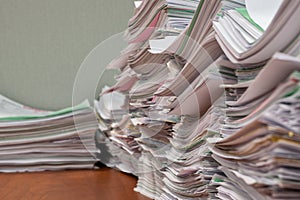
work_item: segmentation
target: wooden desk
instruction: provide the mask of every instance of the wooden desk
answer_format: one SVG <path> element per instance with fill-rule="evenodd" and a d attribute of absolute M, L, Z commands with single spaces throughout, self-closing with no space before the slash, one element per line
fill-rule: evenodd
<path fill-rule="evenodd" d="M 0 200 L 18 200 L 22 199 L 27 200 L 104 200 L 147 200 L 149 199 L 133 191 L 137 180 L 134 176 L 127 175 L 112 169 L 104 168 L 97 170 L 81 170 L 69 171 L 47 172 L 30 173 L 0 174 Z"/>

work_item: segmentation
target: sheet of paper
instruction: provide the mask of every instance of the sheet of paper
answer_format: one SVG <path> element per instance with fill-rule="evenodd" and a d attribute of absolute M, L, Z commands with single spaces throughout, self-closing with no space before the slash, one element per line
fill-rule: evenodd
<path fill-rule="evenodd" d="M 176 40 L 177 36 L 167 36 L 163 39 L 149 40 L 150 48 L 149 52 L 153 53 L 154 54 L 158 54 L 162 53 L 167 49 L 169 48 L 172 43 Z"/>
<path fill-rule="evenodd" d="M 142 3 L 142 1 L 134 1 L 134 4 L 136 8 L 139 8 Z"/>

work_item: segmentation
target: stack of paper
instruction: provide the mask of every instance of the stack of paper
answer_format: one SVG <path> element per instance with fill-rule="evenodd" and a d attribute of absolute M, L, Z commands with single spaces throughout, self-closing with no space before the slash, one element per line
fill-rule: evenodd
<path fill-rule="evenodd" d="M 97 122 L 94 113 L 89 107 L 88 102 L 84 102 L 76 107 L 68 108 L 55 112 L 37 110 L 20 104 L 0 95 L 0 146 L 1 150 L 0 155 L 0 172 L 7 172 L 39 171 L 50 170 L 72 169 L 89 168 L 93 168 L 97 160 L 96 155 L 97 151 L 94 138 L 97 127 Z"/>
<path fill-rule="evenodd" d="M 230 10 L 238 8 L 245 7 L 245 0 L 224 0 L 222 1 L 223 7 L 222 5 L 223 9 L 224 10 Z"/>
<path fill-rule="evenodd" d="M 217 164 L 211 157 L 206 145 L 205 138 L 217 135 L 217 127 L 219 123 L 215 123 L 212 129 L 211 120 L 219 121 L 222 116 L 220 109 L 212 106 L 215 101 L 220 98 L 223 90 L 218 87 L 222 80 L 211 63 L 222 53 L 214 37 L 212 26 L 212 20 L 221 9 L 221 1 L 211 1 L 201 0 L 199 4 L 191 23 L 183 32 L 189 34 L 190 38 L 185 38 L 183 34 L 178 36 L 170 46 L 165 46 L 166 51 L 162 53 L 153 52 L 153 48 L 140 49 L 133 54 L 129 53 L 127 59 L 127 66 L 121 67 L 122 72 L 117 78 L 117 82 L 113 87 L 104 89 L 99 104 L 106 99 L 104 95 L 113 95 L 118 91 L 127 95 L 129 112 L 123 116 L 131 128 L 124 126 L 120 127 L 119 123 L 108 122 L 115 117 L 107 115 L 107 119 L 103 119 L 106 113 L 112 113 L 118 106 L 118 102 L 112 110 L 106 106 L 98 111 L 108 130 L 109 137 L 115 147 L 108 145 L 114 157 L 123 157 L 126 150 L 128 155 L 132 154 L 134 158 L 139 158 L 139 170 L 131 172 L 140 176 L 136 190 L 152 198 L 172 197 L 177 198 L 196 198 L 208 196 L 209 190 L 208 184 L 212 176 L 217 170 Z M 192 86 L 180 85 L 177 95 L 167 96 L 161 92 L 167 83 L 181 83 L 175 80 L 183 76 L 179 73 L 186 74 Z M 130 172 L 130 170 L 124 170 L 124 166 L 133 169 L 128 161 L 124 161 L 115 166 L 123 171 Z M 193 45 L 196 52 L 191 55 L 188 53 L 192 50 L 189 45 Z M 178 5 L 186 5 L 188 1 L 177 1 Z M 185 133 L 190 121 L 194 125 Z M 176 52 L 168 51 L 175 46 Z M 178 56 L 177 51 L 182 53 L 182 59 Z M 205 70 L 203 77 L 198 75 Z M 194 106 L 189 105 L 196 99 Z M 203 56 L 199 57 L 199 52 L 203 52 Z M 119 141 L 125 138 L 127 142 Z M 140 157 L 138 150 L 142 150 Z M 194 153 L 200 156 L 195 157 Z M 179 95 L 181 90 L 183 94 Z"/>
<path fill-rule="evenodd" d="M 218 186 L 216 196 L 221 199 L 299 199 L 300 191 L 299 178 L 299 142 L 300 126 L 299 119 L 300 109 L 299 71 L 294 73 L 292 79 L 295 85 L 287 92 L 281 92 L 282 98 L 278 100 L 265 112 L 258 119 L 227 138 L 220 141 L 211 141 L 211 149 L 213 153 L 213 158 L 219 162 L 222 166 L 220 168 L 226 176 L 222 175 L 215 175 L 212 182 L 213 185 Z"/>
<path fill-rule="evenodd" d="M 222 113 L 218 107 L 212 107 L 202 118 L 187 116 L 183 117 L 181 123 L 178 124 L 173 137 L 171 140 L 171 149 L 167 152 L 168 164 L 164 170 L 161 170 L 165 176 L 163 179 L 164 185 L 163 189 L 165 194 L 175 199 L 196 199 L 208 197 L 208 194 L 216 190 L 212 187 L 208 186 L 213 174 L 218 173 L 218 165 L 211 156 L 211 154 L 207 147 L 206 138 L 219 137 L 218 133 L 219 123 L 212 123 L 212 121 L 218 122 L 222 118 Z"/>
<path fill-rule="evenodd" d="M 109 88 L 105 88 L 98 104 L 98 111 L 100 118 L 100 128 L 110 139 L 113 143 L 108 142 L 110 150 L 115 157 L 119 157 L 119 164 L 113 164 L 118 168 L 124 171 L 131 172 L 136 172 L 128 160 L 123 158 L 131 156 L 135 158 L 139 157 L 139 147 L 146 147 L 146 144 L 155 142 L 147 139 L 144 135 L 160 127 L 166 120 L 156 119 L 152 120 L 145 111 L 146 109 L 148 113 L 152 103 L 153 94 L 160 86 L 167 76 L 170 76 L 170 72 L 166 64 L 171 56 L 167 54 L 153 54 L 149 51 L 150 45 L 148 40 L 151 38 L 162 39 L 166 36 L 176 36 L 189 24 L 200 1 L 184 0 L 168 0 L 166 1 L 142 1 L 137 7 L 135 14 L 129 22 L 127 37 L 130 43 L 127 49 L 124 50 L 121 57 L 111 63 L 108 67 L 117 68 L 121 69 L 121 74 L 116 77 L 117 83 L 113 86 Z M 127 108 L 121 109 L 121 112 L 125 110 L 130 111 L 126 114 L 118 115 L 122 120 L 116 118 L 110 111 L 109 105 L 104 105 L 112 102 L 114 106 L 115 102 L 117 92 L 116 91 L 124 93 L 130 101 L 124 103 Z M 161 134 L 161 138 L 157 136 L 156 140 L 164 141 L 162 144 L 166 144 L 169 136 L 164 136 L 165 132 L 170 132 L 171 128 L 167 125 Z M 111 95 L 109 98 L 114 100 L 109 102 L 105 97 Z M 173 123 L 172 119 L 166 123 Z M 149 128 L 149 122 L 152 128 Z M 140 136 L 139 140 L 135 139 Z M 120 161 L 122 158 L 125 162 Z M 136 145 L 138 141 L 139 146 Z"/>
<path fill-rule="evenodd" d="M 224 11 L 222 16 L 219 17 L 217 21 L 214 22 L 214 27 L 217 34 L 216 37 L 225 54 L 233 63 L 246 64 L 260 63 L 265 61 L 271 57 L 276 51 L 281 51 L 293 41 L 298 35 L 300 31 L 300 25 L 297 23 L 300 12 L 300 1 L 276 0 L 267 0 L 263 1 L 255 0 L 250 1 L 246 1 L 246 6 L 247 7 Z"/>
<path fill-rule="evenodd" d="M 153 1 L 143 1 L 139 7 L 134 16 L 129 20 L 128 27 L 128 32 L 127 37 L 130 42 L 140 42 L 148 40 L 152 36 L 153 38 L 153 32 L 157 32 L 163 34 L 164 36 L 169 35 L 178 35 L 189 23 L 193 16 L 199 2 L 199 0 L 155 0 Z"/>
<path fill-rule="evenodd" d="M 300 13 L 300 4 L 295 1 L 288 1 L 278 0 L 276 1 L 263 1 L 269 5 L 267 10 L 263 8 L 260 1 L 246 1 L 245 7 L 224 10 L 222 15 L 214 22 L 214 27 L 217 33 L 216 38 L 227 57 L 224 56 L 219 58 L 216 63 L 223 78 L 225 83 L 220 86 L 226 90 L 226 114 L 227 118 L 224 126 L 221 131 L 225 137 L 233 133 L 252 121 L 263 111 L 263 106 L 266 107 L 268 101 L 272 101 L 270 98 L 276 99 L 275 94 L 271 96 L 271 91 L 275 89 L 276 84 L 278 84 L 294 70 L 298 67 L 295 66 L 295 59 L 281 54 L 275 54 L 278 50 L 295 57 L 299 56 L 299 44 L 300 26 L 293 24 L 295 19 Z M 293 66 L 287 69 L 280 67 L 285 60 L 292 60 Z M 228 85 L 227 81 L 233 82 Z M 263 72 L 257 77 L 261 70 Z M 281 39 L 276 40 L 277 36 Z M 289 32 L 288 36 L 285 32 Z M 259 112 L 256 111 L 259 107 Z"/>
<path fill-rule="evenodd" d="M 207 45 L 207 49 L 211 48 L 212 53 L 216 47 L 218 49 L 215 57 L 219 56 L 220 50 L 213 37 L 209 37 L 212 32 L 212 24 L 210 20 L 214 18 L 220 8 L 220 1 L 200 1 L 191 25 L 184 32 L 191 31 L 192 38 L 186 40 L 180 35 L 171 45 L 170 49 L 177 45 L 177 49 L 174 54 L 178 51 L 182 51 L 187 54 L 185 63 L 189 63 L 182 70 L 182 62 L 176 58 L 171 59 L 163 68 L 168 74 L 162 75 L 161 71 L 159 75 L 155 75 L 155 79 L 161 77 L 157 82 L 150 78 L 145 80 L 151 83 L 158 83 L 156 89 L 152 91 L 149 96 L 153 101 L 147 103 L 146 99 L 134 105 L 149 109 L 146 112 L 148 120 L 142 123 L 145 127 L 155 127 L 159 129 L 148 131 L 146 143 L 144 137 L 136 139 L 143 148 L 143 153 L 140 166 L 145 170 L 140 171 L 138 184 L 135 190 L 152 198 L 167 199 L 198 199 L 202 197 L 208 196 L 209 191 L 208 184 L 212 175 L 217 171 L 217 164 L 211 157 L 205 144 L 205 138 L 215 136 L 215 131 L 208 131 L 212 117 L 218 112 L 211 113 L 213 109 L 209 110 L 213 102 L 219 98 L 222 93 L 217 87 L 221 78 L 208 70 L 207 75 L 203 76 L 199 76 L 199 72 L 193 67 L 199 62 L 204 62 L 200 69 L 203 71 L 215 60 L 210 58 L 204 61 L 203 60 L 205 56 L 198 58 L 196 53 L 191 55 L 186 53 L 192 49 L 185 43 L 194 44 L 195 49 L 204 52 L 198 43 L 204 40 Z M 189 80 L 193 83 L 190 86 L 180 85 L 180 90 L 184 93 L 169 93 L 173 96 L 164 93 L 166 85 L 171 85 L 175 83 L 182 84 L 177 78 L 181 76 L 182 71 L 190 74 Z M 194 57 L 195 63 L 191 64 L 189 59 Z M 181 118 L 180 121 L 172 121 L 172 118 Z M 137 82 L 132 91 L 136 91 L 135 86 L 139 87 L 139 82 Z M 170 127 L 168 132 L 163 127 Z M 170 53 L 168 48 L 164 53 Z M 151 68 L 151 64 L 144 67 Z M 168 112 L 167 117 L 162 114 Z M 153 93 L 158 96 L 153 97 Z M 164 85 L 160 86 L 162 82 Z"/>
<path fill-rule="evenodd" d="M 156 63 L 161 62 L 166 63 L 162 60 L 169 59 L 169 56 L 165 55 L 156 55 L 150 54 L 161 52 L 171 45 L 180 33 L 184 30 L 191 20 L 199 3 L 199 0 L 156 0 L 152 1 L 142 1 L 140 5 L 136 8 L 134 16 L 129 20 L 128 29 L 125 35 L 129 43 L 128 47 L 121 52 L 121 56 L 114 60 L 109 64 L 108 68 L 118 68 L 123 70 L 128 65 L 134 68 L 138 63 L 141 67 L 140 58 L 144 58 L 142 63 Z M 127 59 L 131 56 L 130 61 Z M 150 53 L 147 49 L 151 49 Z"/>
<path fill-rule="evenodd" d="M 218 154 L 222 143 L 216 143 L 216 148 L 207 142 L 214 143 L 224 137 L 232 138 L 242 128 L 260 119 L 264 119 L 264 123 L 271 123 L 271 118 L 261 118 L 266 110 L 275 102 L 289 92 L 293 95 L 298 87 L 298 79 L 295 71 L 299 70 L 300 40 L 300 26 L 296 22 L 300 7 L 298 1 L 288 1 L 275 0 L 265 11 L 257 7 L 258 1 L 230 0 L 221 1 L 217 0 L 167 0 L 165 1 L 143 1 L 137 5 L 134 17 L 130 20 L 127 35 L 129 44 L 119 58 L 110 63 L 109 68 L 118 68 L 122 72 L 116 77 L 117 82 L 114 86 L 104 89 L 99 104 L 100 128 L 110 139 L 107 143 L 112 155 L 111 160 L 112 165 L 123 171 L 134 173 L 139 179 L 135 190 L 153 199 L 197 199 L 202 198 L 249 199 L 252 186 L 260 188 L 262 180 L 275 181 L 268 177 L 258 177 L 259 184 L 240 189 L 240 182 L 225 169 L 230 165 L 229 171 L 238 169 L 230 159 L 224 158 Z M 253 143 L 248 142 L 250 146 L 245 146 L 246 153 L 255 151 L 255 144 L 261 148 L 275 140 L 271 139 L 261 144 L 259 136 Z M 264 152 L 261 157 L 263 164 L 268 164 L 269 158 Z M 286 128 L 296 125 L 298 121 L 290 117 L 291 123 Z M 278 123 L 285 118 L 272 118 L 272 123 Z M 109 104 L 105 95 L 110 95 L 113 103 Z M 271 188 L 263 188 L 266 195 L 270 193 Z M 290 146 L 279 151 L 290 152 Z M 283 175 L 291 175 L 293 170 Z M 255 160 L 257 165 L 261 164 L 259 160 Z M 243 177 L 252 175 L 242 174 Z M 234 192 L 239 196 L 232 196 Z M 253 163 L 250 159 L 247 163 Z M 240 152 L 235 150 L 236 155 Z M 293 179 L 295 184 L 297 179 Z"/>
<path fill-rule="evenodd" d="M 212 25 L 212 21 L 220 11 L 221 7 L 221 1 L 201 1 L 190 24 L 185 30 L 173 43 L 170 47 L 165 50 L 165 53 L 172 53 L 178 66 L 178 71 L 174 78 L 167 80 L 155 94 L 159 96 L 179 96 L 191 83 L 211 65 L 222 55 L 222 51 L 215 38 L 215 34 Z M 236 4 L 236 6 L 240 6 L 240 4 Z"/>
<path fill-rule="evenodd" d="M 239 97 L 234 100 L 232 99 L 226 101 L 227 106 L 228 106 L 225 110 L 227 118 L 225 121 L 225 124 L 221 130 L 224 136 L 230 135 L 241 128 L 255 120 L 271 103 L 278 99 L 283 92 L 290 89 L 290 87 L 293 87 L 293 83 L 285 83 L 285 80 L 289 77 L 292 72 L 296 70 L 300 70 L 300 59 L 280 53 L 276 53 L 272 58 L 264 67 L 253 81 L 249 82 L 249 85 L 246 86 L 244 91 L 240 94 L 235 93 L 235 95 Z"/>

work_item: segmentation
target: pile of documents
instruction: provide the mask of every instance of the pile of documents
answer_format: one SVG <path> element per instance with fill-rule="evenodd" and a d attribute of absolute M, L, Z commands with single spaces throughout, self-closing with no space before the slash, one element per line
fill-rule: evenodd
<path fill-rule="evenodd" d="M 300 25 L 294 25 L 296 16 L 300 16 L 299 9 L 299 1 L 265 1 L 269 6 L 261 6 L 262 2 L 254 1 L 246 1 L 246 7 L 241 9 L 227 10 L 214 24 L 216 32 L 216 37 L 226 56 L 220 57 L 217 62 L 219 70 L 224 80 L 220 87 L 224 88 L 226 93 L 225 108 L 226 117 L 220 129 L 221 137 L 226 139 L 209 139 L 210 149 L 213 153 L 212 157 L 222 166 L 218 167 L 223 173 L 215 174 L 210 185 L 217 186 L 217 193 L 211 196 L 221 199 L 298 199 L 300 192 L 297 174 L 298 167 L 296 163 L 298 158 L 297 153 L 297 138 L 299 123 L 296 116 L 299 112 L 299 97 L 300 45 L 299 39 Z M 250 32 L 250 28 L 256 31 L 262 31 L 258 38 L 254 38 L 254 32 Z M 242 25 L 243 21 L 247 22 L 247 25 Z M 251 37 L 256 40 L 249 42 Z M 228 84 L 224 81 L 234 81 Z M 269 11 L 262 10 L 270 7 Z M 275 53 L 279 51 L 284 53 Z M 244 18 L 239 19 L 242 15 Z"/>
<path fill-rule="evenodd" d="M 201 0 L 196 8 L 191 23 L 183 30 L 181 34 L 177 35 L 171 45 L 166 43 L 162 48 L 158 48 L 152 39 L 156 34 L 151 35 L 145 43 L 146 48 L 139 48 L 134 52 L 126 50 L 121 54 L 121 58 L 126 57 L 126 62 L 122 62 L 118 59 L 112 62 L 109 67 L 121 69 L 121 73 L 116 77 L 117 83 L 109 88 L 104 88 L 96 107 L 99 118 L 99 127 L 109 139 L 106 144 L 111 154 L 111 161 L 106 165 L 115 167 L 123 171 L 138 175 L 139 180 L 135 190 L 153 198 L 192 198 L 196 199 L 207 196 L 210 190 L 217 191 L 212 187 L 208 185 L 213 174 L 217 172 L 218 163 L 212 159 L 205 138 L 218 136 L 218 122 L 212 125 L 211 121 L 220 121 L 223 116 L 222 110 L 212 104 L 222 96 L 222 90 L 218 86 L 224 80 L 218 75 L 213 63 L 223 53 L 215 40 L 212 25 L 212 21 L 221 9 L 221 2 L 217 0 Z M 121 109 L 129 111 L 119 116 L 111 113 L 120 113 Z M 193 84 L 177 81 L 185 78 L 185 77 Z M 179 5 L 186 4 L 190 1 L 176 1 Z M 169 86 L 175 88 L 174 93 L 170 92 Z M 190 54 L 192 44 L 195 52 Z M 154 2 L 143 1 L 144 4 L 149 4 Z M 203 76 L 198 75 L 204 70 Z M 200 51 L 204 55 L 199 57 Z M 129 48 L 134 46 L 131 42 Z M 189 34 L 189 39 L 184 35 Z M 135 167 L 132 163 L 138 163 Z"/>
<path fill-rule="evenodd" d="M 299 60 L 295 57 L 291 56 L 281 53 L 276 53 L 264 67 L 256 77 L 256 78 L 248 82 L 249 85 L 244 84 L 245 90 L 239 94 L 236 100 L 231 99 L 231 100 L 226 101 L 227 107 L 225 110 L 227 118 L 226 118 L 224 126 L 221 128 L 221 132 L 224 137 L 228 136 L 255 120 L 271 103 L 278 99 L 283 92 L 288 90 L 293 87 L 292 80 L 288 83 L 284 84 L 283 82 L 288 78 L 293 71 L 300 71 L 299 64 Z M 226 87 L 236 87 L 238 84 L 234 85 L 228 86 Z"/>
<path fill-rule="evenodd" d="M 104 88 L 99 102 L 94 105 L 99 105 L 97 111 L 99 118 L 100 129 L 110 140 L 106 142 L 111 154 L 111 160 L 115 162 L 108 162 L 108 165 L 116 167 L 126 172 L 137 173 L 135 167 L 141 152 L 142 147 L 146 148 L 146 144 L 155 141 L 148 139 L 147 133 L 164 126 L 164 129 L 156 139 L 160 141 L 154 145 L 163 145 L 168 144 L 169 133 L 171 132 L 171 126 L 177 119 L 170 117 L 166 119 L 156 119 L 163 116 L 157 116 L 153 119 L 146 114 L 152 106 L 152 102 L 153 94 L 160 86 L 170 74 L 167 63 L 171 56 L 167 54 L 153 54 L 149 51 L 151 44 L 161 44 L 154 41 L 150 43 L 149 39 L 155 39 L 161 41 L 170 37 L 176 38 L 190 22 L 200 1 L 190 1 L 156 0 L 150 1 L 136 2 L 136 9 L 135 14 L 129 22 L 129 26 L 126 37 L 129 42 L 128 47 L 122 52 L 120 57 L 110 63 L 109 68 L 120 68 L 121 74 L 116 77 L 117 83 L 113 86 L 109 88 Z M 120 102 L 122 98 L 126 98 L 122 106 L 127 112 L 122 114 L 118 120 L 112 115 L 107 114 L 109 110 L 115 113 L 116 107 L 116 101 Z M 109 108 L 108 104 L 112 102 L 113 108 Z M 151 128 L 147 125 L 151 123 Z M 120 96 L 123 92 L 124 97 Z"/>
<path fill-rule="evenodd" d="M 284 85 L 289 85 L 288 91 L 285 89 L 280 91 L 276 90 L 281 98 L 274 103 L 256 120 L 230 136 L 220 141 L 211 141 L 211 150 L 213 153 L 213 158 L 223 165 L 220 168 L 226 176 L 218 174 L 213 177 L 212 185 L 216 185 L 218 192 L 215 197 L 222 199 L 299 199 L 300 192 L 299 175 L 300 166 L 299 168 L 300 138 L 299 140 L 300 128 L 299 118 L 300 110 L 300 76 L 299 69 L 284 82 L 278 88 Z M 289 67 L 288 61 L 285 66 L 280 68 Z M 298 67 L 300 66 L 299 59 L 298 62 Z"/>
<path fill-rule="evenodd" d="M 224 11 L 223 16 L 213 23 L 217 33 L 216 37 L 226 56 L 220 57 L 216 63 L 218 65 L 219 71 L 225 82 L 220 86 L 225 89 L 227 107 L 225 111 L 227 117 L 222 128 L 220 130 L 224 138 L 237 131 L 242 127 L 253 121 L 267 106 L 275 100 L 278 93 L 275 89 L 278 84 L 289 76 L 291 71 L 298 70 L 297 63 L 297 59 L 292 58 L 299 56 L 300 50 L 299 33 L 300 35 L 300 25 L 293 25 L 293 16 L 299 16 L 300 4 L 296 1 L 269 1 L 272 5 L 268 12 L 262 9 L 259 1 L 246 1 L 246 7 Z M 250 37 L 250 31 L 244 32 L 249 29 L 242 25 L 242 21 L 247 22 L 253 28 L 260 29 L 262 34 L 251 45 L 247 42 L 247 47 L 243 51 L 239 51 L 239 55 L 245 55 L 245 59 L 238 59 L 238 54 L 229 54 L 227 50 L 234 52 L 233 46 L 224 45 L 227 39 L 230 44 L 237 43 L 241 45 L 246 41 L 240 42 Z M 222 32 L 220 27 L 231 24 L 231 28 L 224 28 L 227 32 Z M 284 23 L 280 23 L 276 20 L 283 20 L 284 16 L 290 14 Z M 282 31 L 287 31 L 292 35 L 280 35 Z M 231 34 L 230 38 L 234 41 L 230 42 L 227 34 Z M 241 34 L 228 33 L 230 31 L 235 31 Z M 274 39 L 274 37 L 280 37 L 279 41 Z M 239 18 L 234 18 L 239 12 Z M 238 30 L 245 27 L 245 31 Z M 288 61 L 288 67 L 281 67 L 286 65 Z M 275 53 L 279 51 L 284 53 Z M 273 35 L 272 39 L 269 35 Z"/>
<path fill-rule="evenodd" d="M 129 44 L 119 57 L 111 62 L 108 67 L 120 69 L 116 84 L 103 90 L 96 108 L 99 118 L 99 127 L 105 136 L 102 142 L 110 154 L 107 165 L 138 176 L 138 182 L 135 190 L 153 199 L 199 199 L 203 198 L 218 199 L 263 199 L 267 197 L 281 198 L 296 197 L 298 176 L 290 177 L 297 172 L 297 157 L 295 152 L 288 156 L 296 147 L 299 122 L 296 116 L 299 112 L 299 84 L 300 24 L 295 21 L 300 15 L 300 3 L 295 0 L 271 0 L 262 1 L 254 0 L 249 1 L 239 0 L 201 0 L 197 1 L 183 0 L 148 1 L 136 2 L 135 16 L 129 21 L 129 26 L 126 36 Z M 257 132 L 263 124 L 275 128 L 261 132 Z M 248 138 L 241 137 L 241 145 L 237 137 L 248 134 L 249 129 L 255 131 Z M 275 117 L 270 113 L 280 111 L 286 113 Z M 274 135 L 266 134 L 274 130 L 278 131 Z M 269 173 L 264 173 L 269 169 L 275 169 Z M 291 163 L 284 165 L 285 159 Z"/>
<path fill-rule="evenodd" d="M 194 15 L 196 9 L 199 3 L 199 0 L 154 0 L 152 1 L 145 1 L 137 2 L 134 16 L 128 21 L 128 28 L 125 34 L 126 39 L 129 43 L 128 47 L 121 52 L 121 56 L 117 58 L 109 64 L 108 68 L 117 68 L 123 70 L 128 65 L 135 71 L 138 73 L 142 70 L 140 68 L 143 64 L 157 63 L 155 64 L 165 63 L 164 59 L 169 59 L 170 56 L 161 54 L 157 55 L 152 54 L 149 52 L 161 52 L 167 48 L 183 31 L 191 21 Z"/>
<path fill-rule="evenodd" d="M 36 171 L 53 170 L 72 169 L 93 168 L 98 159 L 97 158 L 98 151 L 95 145 L 95 133 L 97 129 L 97 122 L 93 111 L 89 106 L 88 102 L 84 102 L 74 107 L 68 108 L 54 112 L 39 110 L 28 107 L 13 101 L 1 95 L 0 97 L 0 172 L 13 172 Z"/>

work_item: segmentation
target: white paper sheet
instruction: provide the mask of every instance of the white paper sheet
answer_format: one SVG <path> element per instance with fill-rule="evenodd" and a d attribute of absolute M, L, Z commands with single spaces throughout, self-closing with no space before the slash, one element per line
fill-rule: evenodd
<path fill-rule="evenodd" d="M 154 54 L 159 54 L 163 52 L 174 42 L 177 37 L 178 36 L 167 36 L 163 39 L 153 40 L 149 40 L 150 48 L 149 52 L 153 53 Z"/>
<path fill-rule="evenodd" d="M 134 1 L 134 4 L 136 8 L 140 7 L 140 6 L 142 3 L 142 1 Z"/>

